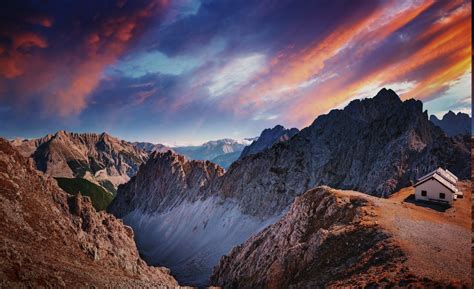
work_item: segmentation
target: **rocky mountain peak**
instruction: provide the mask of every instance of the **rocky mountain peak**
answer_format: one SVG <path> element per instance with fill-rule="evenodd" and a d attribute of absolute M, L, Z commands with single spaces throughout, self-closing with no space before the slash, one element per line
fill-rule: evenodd
<path fill-rule="evenodd" d="M 440 119 L 434 115 L 430 115 L 430 121 L 440 128 L 449 136 L 454 136 L 462 134 L 467 135 L 471 134 L 471 118 L 467 113 L 458 112 L 457 114 L 450 110 Z"/>
<path fill-rule="evenodd" d="M 276 125 L 275 127 L 271 128 L 264 129 L 259 137 L 248 146 L 244 148 L 239 158 L 243 158 L 249 155 L 255 154 L 264 150 L 270 147 L 276 143 L 289 140 L 300 131 L 296 128 L 287 129 L 281 125 Z"/>
<path fill-rule="evenodd" d="M 185 156 L 178 154 L 170 150 L 166 152 L 160 152 L 156 151 L 151 154 L 149 159 L 145 164 L 141 166 L 139 172 L 127 183 L 119 187 L 117 195 L 107 210 L 121 217 L 135 209 L 139 209 L 145 212 L 158 212 L 169 209 L 185 200 L 192 202 L 206 195 L 208 188 L 216 179 L 224 174 L 225 170 L 216 164 L 209 161 L 188 160 Z"/>

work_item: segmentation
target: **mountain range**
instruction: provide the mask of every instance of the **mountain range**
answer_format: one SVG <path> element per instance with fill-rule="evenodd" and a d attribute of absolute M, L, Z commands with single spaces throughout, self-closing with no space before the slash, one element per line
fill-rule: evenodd
<path fill-rule="evenodd" d="M 449 136 L 455 136 L 461 134 L 471 134 L 471 118 L 468 114 L 460 112 L 459 111 L 456 115 L 453 111 L 449 111 L 443 116 L 441 120 L 434 115 L 430 115 L 430 121 L 439 127 L 442 128 L 445 133 Z"/>
<path fill-rule="evenodd" d="M 53 177 L 72 178 L 83 178 L 100 185 L 110 191 L 115 191 L 118 186 L 128 181 L 130 177 L 136 174 L 140 165 L 147 160 L 148 154 L 144 151 L 126 141 L 120 140 L 105 133 L 100 134 L 86 133 L 81 134 L 62 131 L 58 131 L 57 133 L 48 135 L 42 138 L 29 140 L 15 140 L 11 142 L 25 157 L 31 157 L 39 170 Z"/>
<path fill-rule="evenodd" d="M 276 222 L 286 213 L 296 197 L 317 186 L 324 185 L 342 189 L 357 190 L 369 195 L 384 197 L 412 184 L 421 176 L 440 166 L 448 169 L 463 179 L 470 179 L 470 137 L 449 138 L 441 129 L 430 122 L 421 102 L 411 99 L 403 102 L 393 90 L 382 89 L 374 98 L 353 101 L 341 110 L 335 110 L 320 116 L 308 127 L 288 138 L 254 154 L 247 155 L 234 162 L 226 173 L 222 168 L 207 161 L 191 161 L 173 152 L 153 153 L 147 162 L 127 184 L 120 187 L 108 210 L 135 230 L 137 245 L 144 259 L 150 264 L 161 264 L 170 268 L 181 284 L 209 285 L 209 277 L 223 255 L 269 225 Z M 212 280 L 224 284 L 226 288 L 235 288 L 232 274 L 222 279 L 220 269 L 216 270 Z M 229 261 L 220 265 L 226 273 L 227 263 L 236 264 Z M 238 276 L 244 279 L 251 270 Z"/>

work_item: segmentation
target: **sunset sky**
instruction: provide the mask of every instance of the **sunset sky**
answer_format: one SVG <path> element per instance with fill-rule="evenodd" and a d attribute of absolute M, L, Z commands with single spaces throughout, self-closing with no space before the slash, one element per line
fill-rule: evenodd
<path fill-rule="evenodd" d="M 2 1 L 0 5 L 0 137 L 37 137 L 62 129 L 79 132 L 107 132 L 123 139 L 178 144 L 197 144 L 208 140 L 228 137 L 238 139 L 259 135 L 262 129 L 276 125 L 302 128 L 310 124 L 317 116 L 335 108 L 343 108 L 350 100 L 374 96 L 382 87 L 393 88 L 403 99 L 414 98 L 423 100 L 428 113 L 440 116 L 449 110 L 471 113 L 471 70 L 472 52 L 471 1 L 457 1 L 301 1 L 260 0 L 256 1 L 189 0 L 167 1 L 108 0 L 104 1 L 39 0 L 35 1 Z"/>

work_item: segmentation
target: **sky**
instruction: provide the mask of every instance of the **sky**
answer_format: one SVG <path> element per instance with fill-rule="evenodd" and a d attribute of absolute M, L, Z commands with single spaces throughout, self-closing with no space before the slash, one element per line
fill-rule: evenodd
<path fill-rule="evenodd" d="M 302 128 L 312 123 L 317 116 L 336 108 L 342 108 L 353 99 L 372 97 L 383 87 L 394 89 L 402 99 L 416 98 L 422 100 L 429 113 L 441 116 L 448 111 L 471 113 L 472 28 L 471 23 L 472 6 L 470 1 L 389 1 L 321 0 L 317 1 L 249 0 L 245 1 L 209 0 L 98 0 L 82 1 L 62 0 L 10 1 L 0 2 L 0 136 L 8 138 L 34 138 L 60 130 L 80 132 L 105 132 L 129 141 L 146 141 L 171 145 L 198 144 L 212 139 L 229 138 L 240 139 L 257 136 L 263 129 L 277 125 Z"/>

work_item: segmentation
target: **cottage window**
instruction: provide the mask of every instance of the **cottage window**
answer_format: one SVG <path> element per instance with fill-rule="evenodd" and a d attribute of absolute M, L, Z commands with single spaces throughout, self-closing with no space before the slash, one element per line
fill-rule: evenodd
<path fill-rule="evenodd" d="M 445 199 L 445 193 L 440 193 L 439 196 L 440 199 Z"/>
<path fill-rule="evenodd" d="M 421 196 L 422 196 L 426 197 L 427 195 L 427 191 L 423 190 L 421 192 Z"/>

